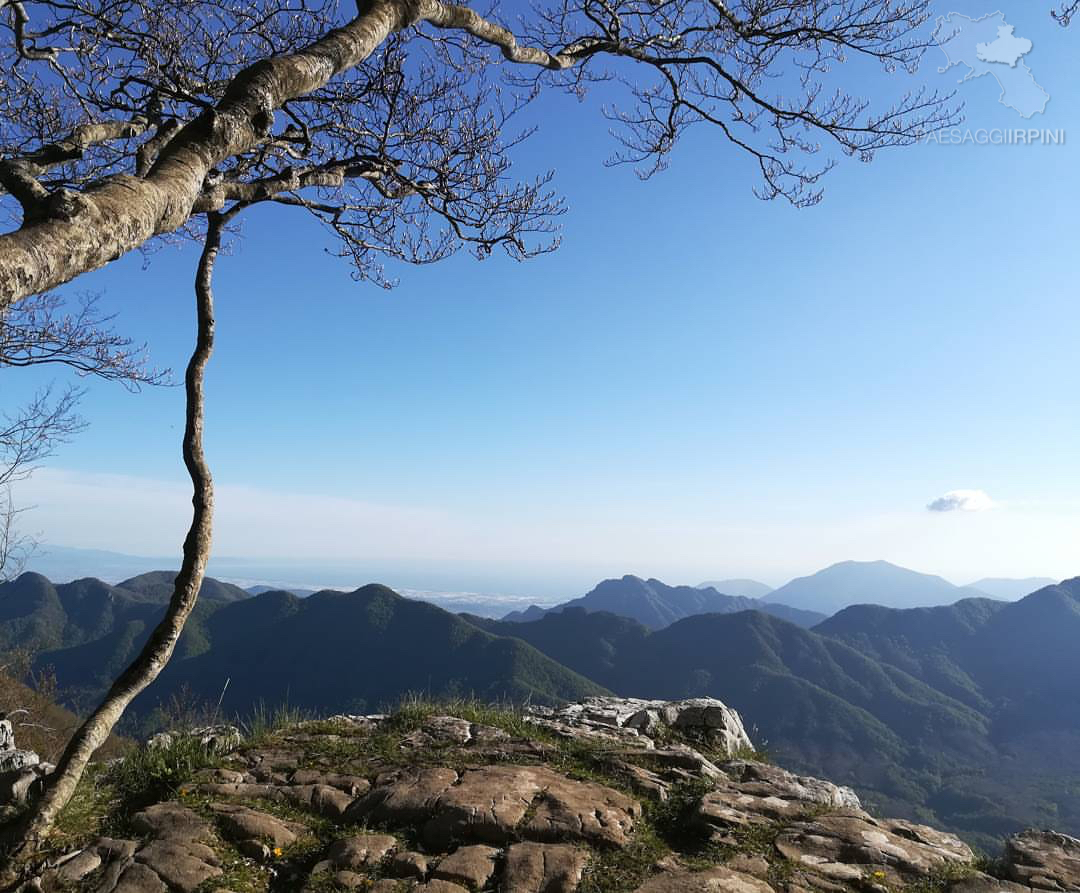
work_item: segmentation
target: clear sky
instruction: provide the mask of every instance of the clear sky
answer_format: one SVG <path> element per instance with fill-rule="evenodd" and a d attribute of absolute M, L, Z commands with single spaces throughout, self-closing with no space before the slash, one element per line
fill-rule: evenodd
<path fill-rule="evenodd" d="M 600 577 L 633 573 L 692 583 L 737 574 L 776 584 L 838 560 L 882 558 L 964 582 L 987 575 L 1072 577 L 1080 572 L 1080 415 L 1078 407 L 1080 108 L 1075 61 L 1080 34 L 1056 27 L 1042 2 L 1002 6 L 1017 35 L 1034 43 L 1025 61 L 1052 100 L 1028 121 L 998 101 L 999 88 L 989 76 L 958 86 L 969 128 L 1063 128 L 1065 145 L 924 145 L 882 153 L 870 166 L 847 159 L 827 178 L 824 203 L 806 211 L 753 198 L 753 163 L 713 133 L 699 128 L 675 152 L 670 170 L 643 184 L 630 169 L 602 167 L 615 146 L 598 111 L 603 92 L 582 103 L 556 94 L 533 108 L 542 129 L 516 157 L 523 175 L 552 167 L 569 204 L 560 251 L 524 264 L 460 256 L 434 267 L 394 269 L 401 286 L 390 292 L 350 281 L 350 267 L 325 253 L 333 241 L 301 212 L 277 207 L 252 213 L 217 276 L 218 345 L 209 373 L 207 448 L 218 486 L 217 554 L 329 567 L 356 564 L 357 585 L 370 567 L 390 584 L 456 589 L 484 575 L 485 585 L 539 594 L 572 595 Z M 187 484 L 179 458 L 183 394 L 179 388 L 129 393 L 92 381 L 81 411 L 92 425 L 15 495 L 37 506 L 29 523 L 49 543 L 146 555 L 176 554 L 188 521 Z M 181 371 L 193 337 L 192 247 L 127 258 L 79 281 L 72 290 L 98 290 L 123 331 L 151 343 L 155 361 Z M 914 81 L 950 89 L 963 74 L 935 49 Z M 927 504 L 958 488 L 986 491 L 979 511 L 928 511 Z M 5 404 L 45 376 L 5 372 Z M 938 10 L 980 16 L 999 7 L 951 1 Z M 866 83 L 871 96 L 909 85 L 898 76 Z"/>

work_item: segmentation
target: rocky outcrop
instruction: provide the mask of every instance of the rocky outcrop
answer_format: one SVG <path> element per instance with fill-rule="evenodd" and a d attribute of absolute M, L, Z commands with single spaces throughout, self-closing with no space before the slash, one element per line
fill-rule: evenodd
<path fill-rule="evenodd" d="M 525 718 L 506 717 L 501 727 L 456 716 L 346 717 L 288 728 L 257 745 L 241 746 L 184 786 L 177 797 L 142 809 L 128 820 L 129 839 L 98 838 L 56 860 L 37 881 L 43 891 L 79 889 L 92 893 L 222 893 L 232 890 L 319 891 L 361 889 L 375 893 L 631 893 L 1008 893 L 1080 890 L 1080 841 L 1052 832 L 1027 832 L 1013 839 L 995 876 L 982 872 L 970 848 L 953 835 L 916 823 L 871 816 L 852 790 L 748 758 L 753 752 L 737 714 L 712 699 L 667 703 L 604 698 L 555 710 L 534 710 Z"/>
<path fill-rule="evenodd" d="M 655 738 L 666 730 L 674 730 L 706 743 L 727 756 L 733 756 L 743 750 L 752 751 L 753 747 L 738 713 L 714 698 L 700 698 L 677 701 L 664 701 L 611 697 L 595 697 L 560 708 L 531 707 L 529 711 L 531 720 L 541 726 L 570 737 L 620 741 L 637 746 L 655 747 Z"/>
<path fill-rule="evenodd" d="M 1010 838 L 1006 845 L 1005 861 L 1009 877 L 1018 882 L 1039 890 L 1080 891 L 1080 840 L 1066 835 L 1050 831 L 1029 830 Z"/>
<path fill-rule="evenodd" d="M 14 726 L 9 717 L 0 718 L 0 808 L 15 806 L 28 802 L 41 791 L 45 778 L 54 767 L 40 758 L 34 751 L 18 748 L 15 741 Z"/>

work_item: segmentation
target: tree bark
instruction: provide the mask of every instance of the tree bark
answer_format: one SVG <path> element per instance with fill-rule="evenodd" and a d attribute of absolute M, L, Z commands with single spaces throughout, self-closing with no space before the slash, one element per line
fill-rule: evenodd
<path fill-rule="evenodd" d="M 107 738 L 131 701 L 155 680 L 170 658 L 201 588 L 212 542 L 213 482 L 203 449 L 204 409 L 204 375 L 214 344 L 212 276 L 221 241 L 221 233 L 226 217 L 212 213 L 195 280 L 198 326 L 197 342 L 185 372 L 186 420 L 182 446 L 183 458 L 193 485 L 193 517 L 183 548 L 183 559 L 166 613 L 133 663 L 117 678 L 103 701 L 75 733 L 48 779 L 46 791 L 20 825 L 9 856 L 32 853 L 51 829 L 61 811 L 70 800 L 91 757 Z"/>
<path fill-rule="evenodd" d="M 230 82 L 220 102 L 185 125 L 167 141 L 144 176 L 115 175 L 90 185 L 83 191 L 60 190 L 42 197 L 40 183 L 21 181 L 16 158 L 7 164 L 9 187 L 30 210 L 19 230 L 0 236 L 0 310 L 22 298 L 52 289 L 80 275 L 101 267 L 159 235 L 179 229 L 196 211 L 208 175 L 223 161 L 258 146 L 271 132 L 275 112 L 287 102 L 317 91 L 337 75 L 362 63 L 393 33 L 423 20 L 440 29 L 461 30 L 499 49 L 507 61 L 557 70 L 572 66 L 586 49 L 583 45 L 558 54 L 520 45 L 510 31 L 489 21 L 468 8 L 431 0 L 359 0 L 360 12 L 356 18 L 296 53 L 263 59 L 242 71 Z"/>
<path fill-rule="evenodd" d="M 289 100 L 309 94 L 326 84 L 332 77 L 363 62 L 394 32 L 416 20 L 416 11 L 407 0 L 374 0 L 353 20 L 297 53 L 264 59 L 241 72 L 232 80 L 219 104 L 188 123 L 169 142 L 144 178 L 122 175 L 108 178 L 85 192 L 58 194 L 54 211 L 26 222 L 21 229 L 0 237 L 0 309 L 28 295 L 47 291 L 84 273 L 99 268 L 139 246 L 156 235 L 176 230 L 188 220 L 208 174 L 220 163 L 259 144 L 271 130 L 274 112 Z"/>

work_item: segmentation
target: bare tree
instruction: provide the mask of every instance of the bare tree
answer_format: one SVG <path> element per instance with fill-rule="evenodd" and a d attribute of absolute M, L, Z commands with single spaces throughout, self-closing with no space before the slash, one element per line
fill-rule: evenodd
<path fill-rule="evenodd" d="M 1068 2 L 1064 2 L 1056 9 L 1051 10 L 1051 15 L 1058 23 L 1064 27 L 1068 27 L 1074 17 L 1080 9 L 1080 0 L 1068 0 Z"/>
<path fill-rule="evenodd" d="M 955 119 L 944 97 L 916 89 L 881 110 L 846 91 L 830 70 L 848 60 L 860 79 L 867 64 L 912 71 L 927 45 L 928 0 L 616 0 L 558 0 L 519 25 L 522 40 L 492 17 L 435 0 L 362 0 L 351 18 L 332 1 L 278 0 L 239 4 L 216 0 L 0 0 L 8 38 L 0 48 L 0 117 L 5 124 L 0 175 L 14 229 L 0 237 L 0 301 L 7 303 L 54 287 L 238 201 L 259 197 L 305 207 L 338 233 L 360 276 L 379 276 L 379 255 L 429 262 L 466 243 L 482 254 L 499 245 L 518 258 L 552 246 L 544 237 L 559 206 L 546 179 L 510 182 L 508 120 L 545 83 L 580 91 L 597 79 L 621 81 L 634 102 L 625 110 L 612 110 L 625 146 L 617 160 L 641 163 L 645 172 L 662 166 L 678 137 L 693 123 L 708 123 L 752 156 L 761 171 L 763 195 L 810 204 L 820 197 L 818 181 L 834 160 L 820 143 L 866 160 L 884 146 L 908 144 Z M 488 80 L 492 48 L 517 70 L 516 92 Z"/>
<path fill-rule="evenodd" d="M 511 28 L 492 15 L 434 0 L 360 0 L 354 15 L 329 0 L 109 0 L 0 0 L 7 40 L 0 40 L 0 188 L 10 231 L 0 235 L 0 309 L 24 306 L 32 297 L 169 236 L 203 239 L 197 284 L 200 318 L 198 345 L 188 368 L 184 457 L 195 488 L 193 520 L 170 608 L 145 649 L 74 738 L 21 840 L 24 849 L 43 836 L 73 791 L 84 766 L 129 702 L 167 662 L 198 590 L 210 545 L 212 489 L 201 447 L 203 370 L 212 344 L 211 276 L 225 220 L 252 203 L 275 203 L 313 214 L 336 235 L 357 276 L 388 286 L 383 260 L 432 263 L 464 247 L 483 257 L 500 247 L 518 260 L 557 246 L 555 219 L 563 209 L 546 173 L 520 180 L 510 178 L 513 148 L 530 130 L 516 123 L 524 106 L 548 85 L 581 95 L 601 80 L 629 96 L 629 107 L 609 109 L 622 143 L 613 163 L 632 163 L 647 177 L 664 166 L 679 137 L 694 124 L 708 124 L 754 160 L 761 196 L 806 205 L 820 200 L 820 179 L 842 153 L 869 161 L 880 148 L 907 145 L 957 119 L 948 98 L 916 88 L 880 110 L 846 90 L 832 71 L 846 61 L 861 80 L 872 68 L 913 72 L 932 38 L 926 33 L 929 0 L 554 0 Z M 492 63 L 507 63 L 501 80 L 492 75 Z"/>
<path fill-rule="evenodd" d="M 73 309 L 55 293 L 35 296 L 0 311 L 0 369 L 55 365 L 70 368 L 80 375 L 119 381 L 129 388 L 164 382 L 168 371 L 152 370 L 146 363 L 145 350 L 110 329 L 111 318 L 100 314 L 96 297 L 82 297 Z M 68 441 L 85 426 L 75 410 L 83 389 L 73 385 L 58 388 L 48 384 L 17 410 L 0 415 L 0 581 L 18 574 L 36 543 L 16 522 L 24 510 L 17 507 L 12 496 L 12 485 L 28 477 L 41 461 L 51 456 L 57 446 Z"/>
<path fill-rule="evenodd" d="M 183 547 L 183 558 L 167 611 L 132 664 L 117 678 L 97 709 L 80 725 L 65 748 L 41 800 L 35 804 L 17 831 L 17 841 L 12 856 L 32 849 L 50 829 L 62 809 L 69 802 L 91 757 L 106 740 L 131 701 L 157 677 L 172 655 L 201 587 L 211 549 L 213 509 L 213 481 L 203 450 L 204 405 L 204 376 L 214 345 L 213 270 L 221 244 L 221 232 L 230 215 L 213 212 L 208 215 L 208 226 L 195 280 L 197 312 L 197 340 L 185 373 L 186 415 L 182 445 L 183 459 L 193 485 L 193 516 Z"/>

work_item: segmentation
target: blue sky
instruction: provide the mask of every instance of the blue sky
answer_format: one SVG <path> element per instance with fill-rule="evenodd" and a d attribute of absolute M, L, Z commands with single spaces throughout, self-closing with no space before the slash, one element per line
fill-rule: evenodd
<path fill-rule="evenodd" d="M 998 102 L 998 87 L 987 76 L 958 87 L 969 127 L 1065 129 L 1066 145 L 925 145 L 882 153 L 869 165 L 846 159 L 827 179 L 824 203 L 806 211 L 756 200 L 751 160 L 700 128 L 674 154 L 670 170 L 643 184 L 630 169 L 602 167 L 615 146 L 597 109 L 604 92 L 582 103 L 552 94 L 533 109 L 542 129 L 516 157 L 522 174 L 552 168 L 569 205 L 559 252 L 522 264 L 460 256 L 434 267 L 393 269 L 401 285 L 391 292 L 351 281 L 347 265 L 324 253 L 334 245 L 320 228 L 290 208 L 252 212 L 217 273 L 218 348 L 209 372 L 207 447 L 219 488 L 218 554 L 301 562 L 307 569 L 355 567 L 356 580 L 314 578 L 316 584 L 361 583 L 369 570 L 392 584 L 451 589 L 474 584 L 539 594 L 569 595 L 601 576 L 632 572 L 682 583 L 739 574 L 777 583 L 838 560 L 883 558 L 965 582 L 985 574 L 1071 576 L 1080 572 L 1076 333 L 1080 328 L 1075 265 L 1080 187 L 1080 100 L 1074 87 L 1077 34 L 1057 28 L 1041 3 L 1001 6 L 1017 35 L 1034 42 L 1026 61 L 1052 101 L 1029 122 Z M 183 403 L 180 388 L 128 393 L 93 381 L 81 411 L 92 426 L 15 495 L 36 505 L 31 523 L 47 542 L 146 555 L 175 554 L 187 525 L 185 480 L 178 456 Z M 181 370 L 193 336 L 192 247 L 127 258 L 78 282 L 73 290 L 98 290 L 125 332 L 151 343 L 155 361 Z M 986 490 L 997 506 L 985 512 L 928 513 L 926 503 L 958 487 Z M 932 50 L 915 81 L 950 89 L 962 74 Z M 906 83 L 902 76 L 868 81 L 863 91 L 880 97 Z M 999 7 L 951 2 L 938 10 L 978 17 Z M 4 393 L 30 388 L 42 378 L 23 373 Z"/>

